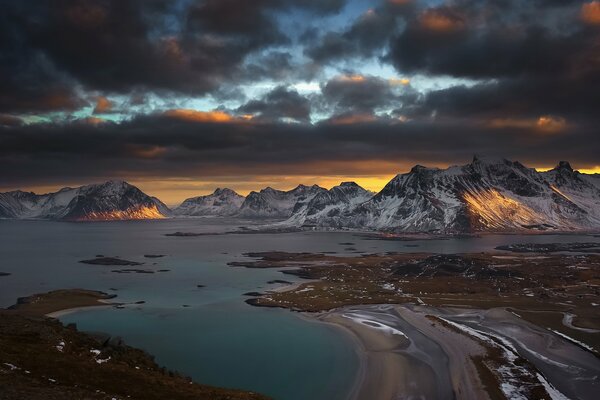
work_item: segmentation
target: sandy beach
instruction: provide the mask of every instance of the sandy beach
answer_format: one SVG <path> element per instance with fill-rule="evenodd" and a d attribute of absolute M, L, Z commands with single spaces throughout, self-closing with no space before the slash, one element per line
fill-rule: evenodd
<path fill-rule="evenodd" d="M 518 397 L 521 388 L 516 383 L 523 379 L 531 379 L 531 384 L 544 388 L 556 400 L 570 398 L 593 399 L 600 387 L 597 377 L 600 372 L 600 363 L 595 355 L 580 348 L 547 330 L 542 329 L 503 309 L 481 310 L 405 305 L 368 305 L 342 308 L 319 314 L 316 319 L 340 327 L 355 339 L 362 365 L 351 398 L 355 400 L 430 399 L 477 399 L 510 398 L 511 394 Z M 500 359 L 505 365 L 505 373 L 497 383 L 481 373 L 473 360 L 485 356 L 489 349 L 485 340 L 505 351 L 506 360 Z M 511 363 L 522 357 L 531 367 L 525 368 Z"/>
<path fill-rule="evenodd" d="M 358 350 L 361 361 L 361 368 L 356 386 L 351 398 L 355 400 L 398 399 L 403 398 L 448 399 L 455 398 L 454 391 L 462 395 L 458 398 L 488 399 L 477 377 L 476 371 L 464 369 L 466 364 L 460 358 L 484 352 L 478 345 L 457 334 L 453 337 L 445 337 L 445 349 L 427 335 L 421 333 L 421 329 L 427 331 L 431 323 L 422 315 L 394 306 L 359 306 L 345 308 L 321 314 L 318 319 L 341 327 L 354 337 L 358 344 Z M 404 318 L 406 314 L 411 314 L 411 325 Z M 453 357 L 447 356 L 447 350 Z"/>
<path fill-rule="evenodd" d="M 100 308 L 104 308 L 111 307 L 115 304 L 109 301 L 105 300 L 98 300 L 98 304 L 85 306 L 68 308 L 61 310 L 56 311 L 45 314 L 46 317 L 53 318 L 57 319 L 63 316 L 80 311 L 93 308 L 95 309 Z"/>

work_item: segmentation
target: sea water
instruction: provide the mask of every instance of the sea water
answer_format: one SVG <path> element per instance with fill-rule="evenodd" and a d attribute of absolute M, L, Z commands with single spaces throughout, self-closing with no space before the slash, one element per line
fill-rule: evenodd
<path fill-rule="evenodd" d="M 61 288 L 81 288 L 98 290 L 117 295 L 116 301 L 128 303 L 143 302 L 116 309 L 111 307 L 90 309 L 61 316 L 64 323 L 76 323 L 81 330 L 120 336 L 130 345 L 144 349 L 155 356 L 158 363 L 206 384 L 261 392 L 279 400 L 325 400 L 346 399 L 357 378 L 359 360 L 353 341 L 337 328 L 305 318 L 288 310 L 251 307 L 245 303 L 244 292 L 269 290 L 278 286 L 266 283 L 272 279 L 299 280 L 274 269 L 251 269 L 227 266 L 227 262 L 245 260 L 243 253 L 257 251 L 291 251 L 352 253 L 357 250 L 370 253 L 388 251 L 450 253 L 486 251 L 503 244 L 530 242 L 544 243 L 586 241 L 600 242 L 600 238 L 582 235 L 546 235 L 542 236 L 488 235 L 482 237 L 441 240 L 396 241 L 372 240 L 350 232 L 306 232 L 271 234 L 221 234 L 253 223 L 248 221 L 209 218 L 93 223 L 70 223 L 43 221 L 0 221 L 0 272 L 10 272 L 10 276 L 0 277 L 0 306 L 10 306 L 18 297 Z M 101 266 L 78 263 L 97 255 L 114 256 L 145 263 L 138 267 Z M 147 274 L 111 272 L 122 268 L 165 269 L 170 271 Z M 177 231 L 220 234 L 192 237 L 164 236 Z M 163 254 L 163 258 L 144 258 L 146 254 Z"/>

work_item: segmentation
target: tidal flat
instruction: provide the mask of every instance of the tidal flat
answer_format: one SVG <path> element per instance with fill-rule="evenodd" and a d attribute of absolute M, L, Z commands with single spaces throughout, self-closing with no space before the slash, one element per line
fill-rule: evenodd
<path fill-rule="evenodd" d="M 303 253 L 249 253 L 247 262 L 238 262 L 232 265 L 256 269 L 294 267 L 283 272 L 312 280 L 289 289 L 265 294 L 246 301 L 254 306 L 290 308 L 343 327 L 353 334 L 361 345 L 361 382 L 354 394 L 356 398 L 391 399 L 403 396 L 437 399 L 465 398 L 470 399 L 563 398 L 594 399 L 600 389 L 600 315 L 597 308 L 600 301 L 600 256 L 596 254 L 550 254 L 544 249 L 544 255 L 507 255 L 503 253 L 472 253 L 448 255 L 420 253 L 391 253 L 354 256 L 337 256 Z M 539 246 L 546 249 L 554 246 Z"/>

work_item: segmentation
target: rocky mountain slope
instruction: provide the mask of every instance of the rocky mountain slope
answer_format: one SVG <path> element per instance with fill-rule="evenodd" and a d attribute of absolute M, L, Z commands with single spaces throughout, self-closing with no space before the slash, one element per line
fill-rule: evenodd
<path fill-rule="evenodd" d="M 312 226 L 316 227 L 323 226 L 335 226 L 336 222 L 341 222 L 337 217 L 345 210 L 359 205 L 371 199 L 374 193 L 366 190 L 354 182 L 342 182 L 341 184 L 325 191 L 321 191 L 309 201 L 296 206 L 292 216 L 281 224 L 285 226 Z"/>
<path fill-rule="evenodd" d="M 174 215 L 183 216 L 230 216 L 237 213 L 246 197 L 240 195 L 231 189 L 225 188 L 223 189 L 217 188 L 212 195 L 200 196 L 186 199 L 181 205 L 173 209 Z"/>
<path fill-rule="evenodd" d="M 308 186 L 300 185 L 289 191 L 284 191 L 278 190 L 268 187 L 258 192 L 252 192 L 248 195 L 240 208 L 238 215 L 242 217 L 251 218 L 287 218 L 300 209 L 302 205 L 307 203 L 318 194 L 327 190 L 316 185 Z"/>
<path fill-rule="evenodd" d="M 75 188 L 64 188 L 57 192 L 40 195 L 29 192 L 15 191 L 0 194 L 0 218 L 35 218 L 77 221 L 111 220 L 146 219 L 164 218 L 169 215 L 169 208 L 158 200 L 147 195 L 136 187 L 123 181 L 110 181 L 100 184 L 93 184 Z"/>
<path fill-rule="evenodd" d="M 503 159 L 483 159 L 475 157 L 470 164 L 441 169 L 416 166 L 408 173 L 397 175 L 378 193 L 367 201 L 357 204 L 349 204 L 330 214 L 321 215 L 316 225 L 324 227 L 340 227 L 408 232 L 433 232 L 456 233 L 493 231 L 552 230 L 568 231 L 600 229 L 600 190 L 584 175 L 572 170 L 568 163 L 562 162 L 554 169 L 542 174 L 519 163 Z M 305 224 L 305 220 L 294 215 L 290 219 L 300 226 Z"/>

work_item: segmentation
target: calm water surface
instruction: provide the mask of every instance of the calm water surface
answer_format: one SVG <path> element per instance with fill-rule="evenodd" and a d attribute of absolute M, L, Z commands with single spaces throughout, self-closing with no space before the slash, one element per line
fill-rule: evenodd
<path fill-rule="evenodd" d="M 500 245 L 527 241 L 540 243 L 584 241 L 600 242 L 600 238 L 580 235 L 515 236 L 511 235 L 449 240 L 426 240 L 409 242 L 368 240 L 349 233 L 322 233 L 318 232 L 248 235 L 220 235 L 196 237 L 167 237 L 163 234 L 177 231 L 196 232 L 224 232 L 250 223 L 246 221 L 209 219 L 96 223 L 66 223 L 39 221 L 0 221 L 0 271 L 13 274 L 0 279 L 0 306 L 10 306 L 17 297 L 60 288 L 85 288 L 115 293 L 122 302 L 146 301 L 141 305 L 132 305 L 122 309 L 107 308 L 86 310 L 63 316 L 60 320 L 76 323 L 81 330 L 109 333 L 123 337 L 127 343 L 144 349 L 155 355 L 158 363 L 191 376 L 201 383 L 259 391 L 280 400 L 327 400 L 344 399 L 356 378 L 359 362 L 352 341 L 339 331 L 327 325 L 309 321 L 287 310 L 250 307 L 244 303 L 243 292 L 266 290 L 278 286 L 265 283 L 273 279 L 296 280 L 275 270 L 258 270 L 228 267 L 226 262 L 243 259 L 242 253 L 252 251 L 335 251 L 344 254 L 347 242 L 355 243 L 350 247 L 367 252 L 401 251 L 447 253 L 485 251 Z M 118 274 L 110 271 L 122 267 L 85 265 L 77 262 L 98 254 L 119 257 L 147 263 L 140 268 L 167 269 L 171 271 L 152 274 Z M 143 254 L 166 254 L 164 258 L 146 259 Z"/>

